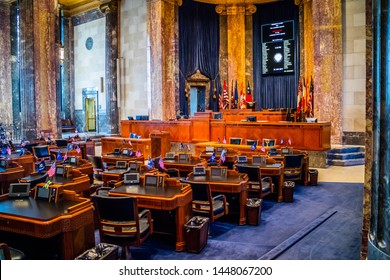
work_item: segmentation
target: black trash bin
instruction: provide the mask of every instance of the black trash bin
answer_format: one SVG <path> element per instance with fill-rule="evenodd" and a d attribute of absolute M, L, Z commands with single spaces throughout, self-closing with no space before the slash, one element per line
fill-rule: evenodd
<path fill-rule="evenodd" d="M 261 220 L 261 211 L 262 199 L 254 198 L 249 198 L 246 203 L 247 219 L 247 224 L 252 225 L 258 226 L 260 224 Z"/>
<path fill-rule="evenodd" d="M 286 202 L 293 202 L 293 195 L 295 184 L 295 182 L 291 181 L 285 181 L 283 184 L 283 190 L 282 188 L 283 196 L 283 201 Z"/>
<path fill-rule="evenodd" d="M 86 251 L 74 259 L 77 260 L 115 260 L 119 259 L 119 253 L 118 255 L 119 247 L 119 246 L 112 244 L 104 243 L 100 243 L 93 248 L 92 248 Z"/>
<path fill-rule="evenodd" d="M 317 186 L 318 182 L 318 170 L 316 169 L 309 169 L 310 183 L 310 185 L 315 186 Z"/>
<path fill-rule="evenodd" d="M 185 229 L 186 237 L 186 241 L 187 251 L 190 252 L 198 253 L 204 248 L 207 243 L 208 239 L 209 222 L 209 218 L 206 217 L 194 216 L 184 225 Z"/>

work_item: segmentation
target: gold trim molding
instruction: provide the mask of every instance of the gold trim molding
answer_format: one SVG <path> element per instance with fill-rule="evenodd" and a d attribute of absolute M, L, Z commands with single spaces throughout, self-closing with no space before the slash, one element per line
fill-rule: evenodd
<path fill-rule="evenodd" d="M 250 15 L 254 14 L 257 10 L 256 6 L 252 4 L 245 5 L 228 5 L 220 4 L 215 7 L 216 14 L 217 13 L 221 15 L 237 15 L 241 14 Z"/>
<path fill-rule="evenodd" d="M 300 6 L 298 5 L 302 5 L 306 3 L 312 2 L 312 0 L 294 0 L 295 5 Z"/>

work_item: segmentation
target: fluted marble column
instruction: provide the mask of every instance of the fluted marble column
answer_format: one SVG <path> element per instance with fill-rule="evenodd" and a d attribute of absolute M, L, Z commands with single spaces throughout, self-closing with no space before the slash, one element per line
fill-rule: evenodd
<path fill-rule="evenodd" d="M 252 15 L 256 10 L 256 6 L 243 3 L 243 4 L 220 5 L 216 6 L 216 12 L 223 16 L 227 16 L 227 66 L 227 81 L 236 80 L 239 82 L 239 87 L 243 83 L 245 89 L 245 84 L 248 79 L 246 72 L 247 69 L 251 69 L 251 65 L 247 65 L 246 53 L 248 49 L 246 44 L 251 42 L 246 37 L 246 22 L 251 23 L 251 20 L 246 20 L 246 15 Z"/>
<path fill-rule="evenodd" d="M 390 98 L 389 94 L 390 88 L 390 51 L 389 47 L 390 41 L 390 30 L 389 1 L 378 0 L 372 2 L 373 24 L 373 69 L 372 118 L 372 147 L 370 151 L 372 154 L 370 163 L 372 167 L 371 180 L 371 202 L 370 225 L 368 237 L 368 244 L 367 259 L 383 259 L 390 260 L 390 183 L 389 179 L 390 175 Z"/>
<path fill-rule="evenodd" d="M 148 0 L 148 30 L 150 35 L 151 95 L 151 104 L 150 117 L 153 119 L 167 120 L 175 117 L 178 106 L 179 90 L 178 73 L 179 69 L 178 58 L 178 7 L 183 2 L 180 0 Z"/>
<path fill-rule="evenodd" d="M 11 69 L 11 53 L 10 30 L 10 7 L 8 4 L 4 4 L 0 3 L 0 51 L 2 55 L 0 57 L 0 81 L 1 79 L 0 88 L 0 122 L 7 125 L 12 123 L 12 92 Z"/>

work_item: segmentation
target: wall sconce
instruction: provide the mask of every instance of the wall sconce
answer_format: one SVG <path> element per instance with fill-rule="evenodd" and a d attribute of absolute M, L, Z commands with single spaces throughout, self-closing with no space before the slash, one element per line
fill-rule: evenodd
<path fill-rule="evenodd" d="M 59 48 L 59 52 L 58 55 L 60 63 L 63 63 L 64 62 L 65 54 L 64 47 L 60 46 Z"/>

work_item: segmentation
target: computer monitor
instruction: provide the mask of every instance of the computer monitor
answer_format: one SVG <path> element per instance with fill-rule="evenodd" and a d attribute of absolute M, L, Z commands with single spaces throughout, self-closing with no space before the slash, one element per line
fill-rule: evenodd
<path fill-rule="evenodd" d="M 253 140 L 247 139 L 246 141 L 246 145 L 253 146 L 254 143 L 256 147 L 258 144 L 258 140 Z"/>
<path fill-rule="evenodd" d="M 257 117 L 255 116 L 247 116 L 246 118 L 247 122 L 256 122 L 257 121 Z"/>
<path fill-rule="evenodd" d="M 125 156 L 129 156 L 130 154 L 130 150 L 128 149 L 123 149 L 122 151 L 122 155 Z"/>
<path fill-rule="evenodd" d="M 248 156 L 243 156 L 239 155 L 241 156 L 237 156 L 237 162 L 240 163 L 247 163 L 248 162 L 247 157 Z"/>
<path fill-rule="evenodd" d="M 3 168 L 5 170 L 7 167 L 7 160 L 5 159 L 0 159 L 0 168 Z"/>
<path fill-rule="evenodd" d="M 233 137 L 229 139 L 229 143 L 235 145 L 240 145 L 242 140 L 242 138 L 239 138 Z"/>
<path fill-rule="evenodd" d="M 193 168 L 193 172 L 194 176 L 202 176 L 206 175 L 206 168 L 203 166 L 194 166 Z"/>
<path fill-rule="evenodd" d="M 175 153 L 173 152 L 168 152 L 167 154 L 166 152 L 165 159 L 171 160 L 174 160 L 175 158 Z"/>
<path fill-rule="evenodd" d="M 72 165 L 78 165 L 78 157 L 74 156 L 70 157 L 69 158 L 69 163 Z"/>
<path fill-rule="evenodd" d="M 183 153 L 179 154 L 179 158 L 178 156 L 179 161 L 188 161 L 189 157 L 188 158 L 188 154 Z"/>
<path fill-rule="evenodd" d="M 35 192 L 35 199 L 37 199 L 48 200 L 50 195 L 50 188 L 47 188 L 43 186 L 37 186 Z"/>
<path fill-rule="evenodd" d="M 276 155 L 277 153 L 277 149 L 275 148 L 270 148 L 269 150 L 269 154 L 272 155 Z"/>
<path fill-rule="evenodd" d="M 275 146 L 276 140 L 277 139 L 269 139 L 265 138 L 264 140 L 263 138 L 263 144 L 265 147 L 269 146 L 273 147 L 271 146 Z"/>
<path fill-rule="evenodd" d="M 285 148 L 281 148 L 281 154 L 284 154 L 282 155 L 286 154 L 290 154 L 291 152 L 290 148 L 286 147 Z"/>
<path fill-rule="evenodd" d="M 12 198 L 15 197 L 19 198 L 24 197 L 28 197 L 30 192 L 30 183 L 11 183 L 9 187 L 9 192 L 8 196 Z"/>
<path fill-rule="evenodd" d="M 259 156 L 253 156 L 252 159 L 252 164 L 255 165 L 265 165 L 265 157 Z"/>
<path fill-rule="evenodd" d="M 214 119 L 222 119 L 223 118 L 223 114 L 220 112 L 216 113 L 214 113 Z"/>
<path fill-rule="evenodd" d="M 58 176 L 56 175 L 60 176 L 64 176 L 65 172 L 65 168 L 62 166 L 57 166 L 56 169 L 55 175 Z"/>
<path fill-rule="evenodd" d="M 125 174 L 124 175 L 124 184 L 139 184 L 140 180 L 139 175 L 139 173 L 127 173 Z"/>
<path fill-rule="evenodd" d="M 120 148 L 114 148 L 113 154 L 120 154 Z"/>
<path fill-rule="evenodd" d="M 49 147 L 48 145 L 45 145 L 41 146 L 35 146 L 31 149 L 33 149 L 33 154 L 36 156 L 34 157 L 40 158 L 49 157 L 50 155 Z"/>
<path fill-rule="evenodd" d="M 213 153 L 214 151 L 214 147 L 212 146 L 206 146 L 205 151 L 207 153 Z"/>
<path fill-rule="evenodd" d="M 226 172 L 227 168 L 226 167 L 212 166 L 210 168 L 210 176 L 213 177 L 222 177 L 226 176 Z"/>
<path fill-rule="evenodd" d="M 127 167 L 127 162 L 125 161 L 116 161 L 116 168 L 119 169 L 126 169 Z"/>
<path fill-rule="evenodd" d="M 135 171 L 139 171 L 141 166 L 141 165 L 140 163 L 130 162 L 129 165 L 129 170 Z"/>
<path fill-rule="evenodd" d="M 158 187 L 158 176 L 156 175 L 145 175 L 145 186 L 151 186 Z"/>
<path fill-rule="evenodd" d="M 224 148 L 222 147 L 217 147 L 216 150 L 216 154 L 221 154 Z"/>

